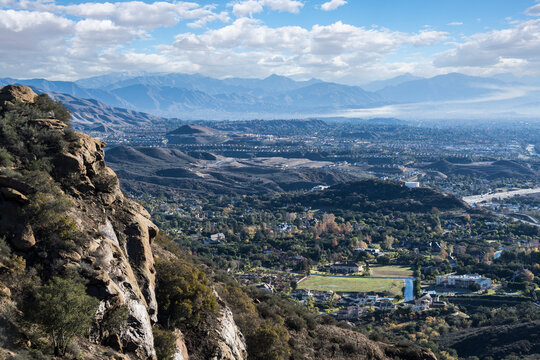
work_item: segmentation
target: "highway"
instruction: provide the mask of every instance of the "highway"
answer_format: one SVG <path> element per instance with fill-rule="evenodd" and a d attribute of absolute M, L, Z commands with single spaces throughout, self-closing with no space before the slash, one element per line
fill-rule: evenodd
<path fill-rule="evenodd" d="M 490 201 L 494 199 L 504 199 L 509 198 L 520 195 L 526 195 L 531 194 L 540 193 L 540 187 L 536 188 L 528 189 L 522 189 L 518 190 L 501 192 L 463 197 L 463 201 L 464 201 L 470 205 L 486 202 Z"/>

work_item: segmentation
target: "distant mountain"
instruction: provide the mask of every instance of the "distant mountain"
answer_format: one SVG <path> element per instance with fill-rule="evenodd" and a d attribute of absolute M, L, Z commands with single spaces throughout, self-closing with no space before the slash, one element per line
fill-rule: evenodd
<path fill-rule="evenodd" d="M 320 109 L 333 109 L 347 107 L 359 107 L 372 106 L 382 102 L 382 97 L 374 93 L 368 92 L 357 86 L 349 86 L 333 83 L 328 83 L 323 82 L 310 85 L 273 97 L 274 101 L 281 104 L 303 108 Z"/>
<path fill-rule="evenodd" d="M 351 109 L 368 109 L 387 105 L 429 102 L 443 102 L 459 100 L 473 100 L 497 93 L 516 85 L 492 78 L 473 77 L 454 73 L 426 79 L 407 74 L 388 80 L 367 84 L 368 89 L 380 89 L 375 92 L 367 91 L 362 87 L 326 82 L 315 79 L 307 81 L 297 81 L 283 76 L 273 75 L 263 79 L 245 79 L 239 78 L 217 79 L 195 74 L 114 73 L 72 82 L 37 79 L 26 80 L 0 79 L 0 86 L 13 83 L 25 84 L 48 93 L 63 93 L 77 98 L 97 100 L 110 106 L 148 113 L 155 116 L 194 119 L 301 118 L 312 115 L 328 115 Z M 507 107 L 503 99 L 497 103 L 506 108 L 525 108 L 535 106 L 534 97 L 528 96 L 513 100 Z"/>
<path fill-rule="evenodd" d="M 70 95 L 78 98 L 98 100 L 111 106 L 124 107 L 130 106 L 122 99 L 106 91 L 97 89 L 83 88 L 73 82 L 65 81 L 51 81 L 44 79 L 35 79 L 21 80 L 9 78 L 0 78 L 0 86 L 4 86 L 12 84 L 17 84 L 29 86 L 35 90 L 40 90 L 47 93 L 61 93 Z"/>
<path fill-rule="evenodd" d="M 405 74 L 401 75 L 390 79 L 384 80 L 375 81 L 362 85 L 362 88 L 368 91 L 372 91 L 373 92 L 381 90 L 386 87 L 399 85 L 405 82 L 424 79 L 422 77 L 418 77 L 408 73 Z"/>
<path fill-rule="evenodd" d="M 398 85 L 385 87 L 385 88 L 376 92 L 377 94 L 391 102 L 396 103 L 409 103 L 435 101 L 448 101 L 455 100 L 472 99 L 487 95 L 507 85 L 502 81 L 488 78 L 474 77 L 456 73 L 442 75 L 427 79 L 414 80 L 405 82 Z"/>
<path fill-rule="evenodd" d="M 170 120 L 145 113 L 122 108 L 113 107 L 93 99 L 82 99 L 70 95 L 50 92 L 49 95 L 61 101 L 72 113 L 72 124 L 75 129 L 86 131 L 111 132 L 121 128 L 155 126 L 170 121 Z"/>

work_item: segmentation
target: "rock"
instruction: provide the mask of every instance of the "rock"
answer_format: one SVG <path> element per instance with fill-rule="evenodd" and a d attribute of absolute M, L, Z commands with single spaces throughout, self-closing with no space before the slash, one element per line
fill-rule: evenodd
<path fill-rule="evenodd" d="M 175 329 L 174 334 L 176 338 L 176 350 L 173 356 L 173 360 L 189 360 L 189 357 L 187 348 L 185 343 L 183 334 L 179 329 Z"/>
<path fill-rule="evenodd" d="M 0 281 L 0 299 L 2 298 L 7 299 L 11 298 L 11 290 L 6 286 L 2 283 Z"/>
<path fill-rule="evenodd" d="M 30 103 L 34 103 L 35 99 L 37 95 L 32 89 L 26 86 L 20 85 L 9 85 L 0 89 L 0 105 L 3 107 L 5 103 L 9 102 L 13 102 L 17 100 L 20 101 Z"/>
<path fill-rule="evenodd" d="M 36 243 L 33 231 L 30 225 L 26 223 L 19 231 L 11 240 L 12 245 L 18 250 L 26 251 L 32 248 Z"/>
<path fill-rule="evenodd" d="M 0 193 L 5 199 L 9 201 L 13 201 L 23 205 L 27 203 L 28 203 L 28 198 L 20 192 L 19 191 L 12 188 L 7 188 L 4 187 L 0 188 Z"/>
<path fill-rule="evenodd" d="M 232 312 L 215 291 L 214 295 L 218 298 L 219 310 L 216 320 L 217 320 L 217 326 L 213 329 L 215 336 L 214 342 L 215 342 L 216 349 L 211 358 L 213 360 L 243 360 L 247 359 L 247 349 L 244 337 L 235 323 Z"/>

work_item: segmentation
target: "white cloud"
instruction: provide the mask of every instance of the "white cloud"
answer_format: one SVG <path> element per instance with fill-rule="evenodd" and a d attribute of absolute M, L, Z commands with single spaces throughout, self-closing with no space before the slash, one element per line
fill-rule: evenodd
<path fill-rule="evenodd" d="M 261 0 L 262 5 L 270 8 L 270 9 L 283 12 L 298 13 L 304 5 L 301 1 L 293 0 Z"/>
<path fill-rule="evenodd" d="M 0 44 L 2 51 L 1 59 L 11 55 L 18 56 L 12 52 L 18 51 L 43 55 L 45 56 L 50 53 L 57 51 L 57 47 L 65 43 L 66 38 L 73 30 L 74 22 L 66 18 L 60 17 L 48 12 L 38 12 L 7 10 L 0 10 Z"/>
<path fill-rule="evenodd" d="M 321 9 L 325 11 L 329 11 L 337 9 L 337 8 L 346 4 L 347 4 L 347 1 L 343 0 L 333 0 L 326 2 L 321 5 Z"/>
<path fill-rule="evenodd" d="M 446 25 L 450 26 L 459 26 L 463 25 L 463 22 L 453 21 L 455 22 L 451 22 Z"/>
<path fill-rule="evenodd" d="M 538 4 L 531 7 L 526 10 L 526 14 L 530 16 L 540 16 L 540 4 Z"/>
<path fill-rule="evenodd" d="M 341 79 L 350 83 L 356 81 L 363 77 L 384 74 L 386 64 L 380 64 L 388 56 L 393 54 L 402 47 L 409 46 L 415 47 L 428 46 L 446 39 L 446 33 L 427 30 L 410 34 L 382 29 L 367 29 L 339 22 L 329 25 L 316 25 L 309 29 L 298 26 L 287 26 L 275 28 L 267 26 L 259 20 L 244 17 L 238 19 L 228 26 L 200 34 L 179 34 L 172 46 L 165 46 L 160 49 L 172 58 L 198 64 L 201 72 L 207 75 L 220 76 L 266 76 L 272 73 L 278 73 L 284 75 L 297 75 L 305 78 L 316 77 L 332 80 Z"/>
<path fill-rule="evenodd" d="M 513 65 L 521 67 L 525 64 L 529 64 L 531 68 L 536 67 L 540 64 L 540 20 L 529 20 L 515 25 L 511 28 L 475 34 L 469 37 L 465 38 L 463 43 L 456 44 L 454 48 L 439 54 L 435 58 L 434 64 L 439 67 L 489 68 L 491 70 L 497 70 L 497 68 L 506 68 Z"/>
<path fill-rule="evenodd" d="M 237 17 L 244 17 L 248 15 L 251 16 L 255 14 L 259 13 L 263 11 L 263 5 L 257 0 L 246 0 L 248 1 L 237 2 L 239 3 L 230 4 L 233 8 L 233 14 Z"/>
<path fill-rule="evenodd" d="M 301 1 L 293 0 L 243 0 L 229 3 L 228 6 L 232 7 L 233 14 L 237 17 L 253 16 L 254 14 L 261 13 L 264 9 L 264 7 L 268 7 L 272 10 L 283 12 L 298 13 L 304 5 Z"/>

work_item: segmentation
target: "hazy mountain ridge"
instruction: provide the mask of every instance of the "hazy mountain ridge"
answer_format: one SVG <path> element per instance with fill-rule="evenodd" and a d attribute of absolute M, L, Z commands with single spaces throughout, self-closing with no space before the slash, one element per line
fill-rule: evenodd
<path fill-rule="evenodd" d="M 315 79 L 307 81 L 296 81 L 286 77 L 273 75 L 263 79 L 249 79 L 233 78 L 220 80 L 196 74 L 142 74 L 132 75 L 120 73 L 114 73 L 93 78 L 79 80 L 75 82 L 61 81 L 50 81 L 43 79 L 17 80 L 8 78 L 0 80 L 0 84 L 19 83 L 52 94 L 62 93 L 77 98 L 94 99 L 113 107 L 124 108 L 164 117 L 196 117 L 211 118 L 242 117 L 270 116 L 283 117 L 333 113 L 350 109 L 372 108 L 386 105 L 438 101 L 472 100 L 499 93 L 504 89 L 515 85 L 493 78 L 473 77 L 455 73 L 437 76 L 427 79 L 406 75 L 383 81 L 367 84 L 368 88 L 378 91 L 367 91 L 359 86 L 352 86 L 322 81 Z M 72 106 L 69 99 L 67 106 Z"/>

